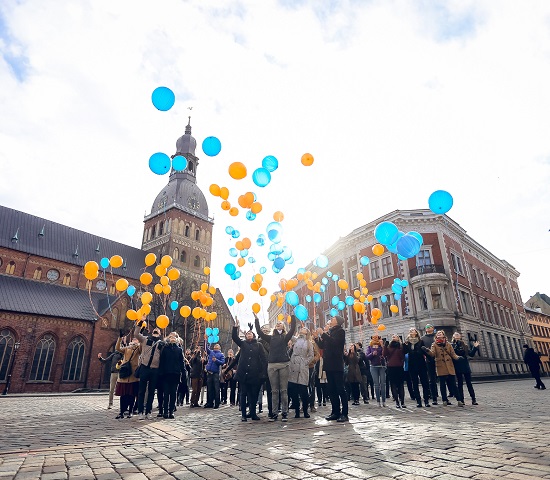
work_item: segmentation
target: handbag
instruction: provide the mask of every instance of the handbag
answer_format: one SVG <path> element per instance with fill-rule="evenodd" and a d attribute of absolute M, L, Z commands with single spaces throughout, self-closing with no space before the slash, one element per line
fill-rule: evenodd
<path fill-rule="evenodd" d="M 156 342 L 152 349 L 151 354 L 147 367 L 150 367 L 158 342 Z M 142 364 L 140 362 L 140 364 L 136 369 L 134 373 L 135 378 L 140 378 Z"/>
<path fill-rule="evenodd" d="M 132 374 L 132 368 L 131 361 L 137 349 L 134 349 L 130 358 L 127 362 L 122 363 L 119 369 L 119 378 L 124 379 L 130 377 Z"/>

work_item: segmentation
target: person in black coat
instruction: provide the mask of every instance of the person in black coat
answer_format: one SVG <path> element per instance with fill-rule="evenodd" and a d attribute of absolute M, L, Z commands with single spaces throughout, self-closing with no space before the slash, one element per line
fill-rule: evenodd
<path fill-rule="evenodd" d="M 544 384 L 541 380 L 540 373 L 540 366 L 542 366 L 542 362 L 538 354 L 534 350 L 534 349 L 525 344 L 523 347 L 525 350 L 524 357 L 524 361 L 529 368 L 533 377 L 535 378 L 536 382 L 535 388 L 544 390 L 546 388 Z"/>
<path fill-rule="evenodd" d="M 174 331 L 167 337 L 165 346 L 161 351 L 159 367 L 159 372 L 163 380 L 163 386 L 164 392 L 162 409 L 163 417 L 173 419 L 174 417 L 173 413 L 175 409 L 176 397 L 177 388 L 179 384 L 182 372 L 185 368 L 183 352 L 178 343 L 179 337 Z"/>
<path fill-rule="evenodd" d="M 464 405 L 464 395 L 463 384 L 465 380 L 472 402 L 472 405 L 478 405 L 476 398 L 474 389 L 471 380 L 471 369 L 470 369 L 468 357 L 473 357 L 478 350 L 479 342 L 474 342 L 474 347 L 471 351 L 466 343 L 461 338 L 461 334 L 457 331 L 453 335 L 451 344 L 455 352 L 459 357 L 459 360 L 454 360 L 455 372 L 457 379 L 458 386 L 457 391 L 457 399 L 459 407 Z"/>
<path fill-rule="evenodd" d="M 423 344 L 415 327 L 409 329 L 409 333 L 403 346 L 405 354 L 408 354 L 408 371 L 412 386 L 414 397 L 417 402 L 417 407 L 421 408 L 422 404 L 419 386 L 419 379 L 422 386 L 422 394 L 425 407 L 430 407 L 429 398 L 430 391 L 429 386 L 427 364 L 425 359 L 426 355 L 422 349 Z"/>
<path fill-rule="evenodd" d="M 437 405 L 438 395 L 437 381 L 437 377 L 435 364 L 435 359 L 429 356 L 426 356 L 427 370 L 428 379 L 429 379 L 430 392 L 433 404 L 433 405 Z M 421 339 L 421 345 L 430 350 L 432 345 L 435 341 L 435 331 L 434 326 L 430 324 L 426 324 L 425 329 L 426 333 Z"/>
<path fill-rule="evenodd" d="M 345 320 L 340 316 L 336 316 L 332 318 L 330 323 L 325 326 L 325 330 L 317 328 L 315 341 L 319 347 L 323 352 L 323 368 L 326 373 L 328 385 L 328 390 L 332 409 L 331 413 L 326 419 L 341 422 L 348 421 L 348 397 L 344 383 L 344 358 L 345 332 L 342 326 Z"/>
<path fill-rule="evenodd" d="M 190 408 L 199 407 L 199 397 L 202 387 L 203 368 L 204 364 L 201 350 L 198 345 L 191 356 L 190 362 L 190 371 L 191 385 L 192 391 Z"/>
<path fill-rule="evenodd" d="M 256 405 L 261 384 L 267 373 L 267 358 L 266 353 L 262 345 L 258 342 L 254 333 L 250 330 L 246 332 L 244 341 L 239 338 L 238 332 L 239 326 L 238 319 L 235 317 L 235 325 L 232 331 L 232 339 L 240 348 L 238 364 L 237 363 L 236 379 L 239 383 L 240 403 L 243 423 L 247 421 L 247 403 L 250 409 L 250 418 L 253 420 L 260 420 L 256 413 Z"/>

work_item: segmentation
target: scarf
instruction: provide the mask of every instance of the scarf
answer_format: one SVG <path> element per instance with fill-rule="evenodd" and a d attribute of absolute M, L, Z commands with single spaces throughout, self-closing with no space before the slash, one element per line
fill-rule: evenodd
<path fill-rule="evenodd" d="M 418 337 L 407 337 L 406 341 L 411 344 L 413 345 L 417 344 L 420 340 L 420 338 Z"/>
<path fill-rule="evenodd" d="M 436 337 L 435 339 L 435 343 L 441 346 L 445 346 L 446 342 L 446 338 L 444 337 Z"/>

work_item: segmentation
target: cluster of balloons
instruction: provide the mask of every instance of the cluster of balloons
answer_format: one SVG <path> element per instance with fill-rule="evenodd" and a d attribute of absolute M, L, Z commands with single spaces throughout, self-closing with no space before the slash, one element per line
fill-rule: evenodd
<path fill-rule="evenodd" d="M 372 249 L 374 254 L 378 256 L 384 254 L 384 246 L 392 253 L 396 254 L 400 260 L 411 258 L 418 254 L 423 243 L 423 239 L 420 233 L 412 231 L 405 233 L 399 230 L 393 222 L 385 221 L 378 224 L 375 229 L 374 234 L 379 244 L 374 245 Z"/>
<path fill-rule="evenodd" d="M 205 333 L 208 337 L 208 341 L 210 344 L 215 343 L 219 341 L 219 329 L 217 328 L 211 328 L 209 327 L 205 329 Z"/>
<path fill-rule="evenodd" d="M 102 258 L 100 261 L 100 265 L 94 261 L 88 261 L 84 266 L 84 275 L 87 280 L 94 280 L 98 277 L 99 273 L 100 266 L 104 270 L 110 266 L 113 268 L 120 268 L 123 264 L 123 258 L 119 255 L 115 255 L 110 258 Z"/>
<path fill-rule="evenodd" d="M 191 297 L 194 301 L 198 301 L 201 305 L 195 307 L 191 310 L 189 306 L 184 306 L 179 310 L 182 317 L 187 318 L 190 314 L 195 319 L 203 319 L 206 321 L 214 321 L 217 317 L 217 313 L 214 311 L 208 312 L 206 309 L 214 304 L 214 300 L 212 296 L 216 294 L 216 288 L 205 282 L 201 284 L 200 290 L 191 292 Z M 205 275 L 210 275 L 210 267 L 205 267 L 203 271 Z"/>

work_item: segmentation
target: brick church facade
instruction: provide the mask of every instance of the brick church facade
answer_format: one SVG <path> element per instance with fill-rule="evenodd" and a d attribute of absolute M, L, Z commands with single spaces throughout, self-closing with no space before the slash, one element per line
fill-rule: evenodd
<path fill-rule="evenodd" d="M 127 310 L 135 307 L 137 299 L 142 292 L 139 277 L 143 271 L 145 255 L 151 252 L 159 257 L 168 254 L 173 257 L 173 266 L 179 269 L 181 275 L 171 296 L 182 304 L 193 306 L 190 294 L 208 280 L 203 267 L 210 264 L 213 224 L 204 195 L 196 184 L 196 173 L 199 160 L 195 155 L 196 142 L 188 124 L 184 135 L 176 141 L 176 155 L 184 155 L 189 163 L 182 172 L 171 171 L 169 181 L 153 202 L 151 213 L 145 217 L 142 249 L 126 245 L 0 205 L 0 390 L 4 390 L 8 381 L 10 392 L 61 392 L 108 387 L 109 365 L 103 366 L 97 359 L 98 352 L 104 355 L 113 350 L 120 328 L 128 332 L 134 324 L 126 318 Z M 221 293 L 217 291 L 215 295 L 216 327 L 220 328 L 220 342 L 225 349 L 230 341 L 229 333 L 232 317 Z M 101 270 L 98 278 L 92 281 L 85 279 L 83 267 L 88 260 L 98 261 L 118 254 L 125 260 L 121 268 Z M 187 338 L 188 322 L 174 311 L 169 329 L 176 329 L 190 346 L 193 338 Z M 134 297 L 115 290 L 115 282 L 122 277 L 138 289 Z"/>

